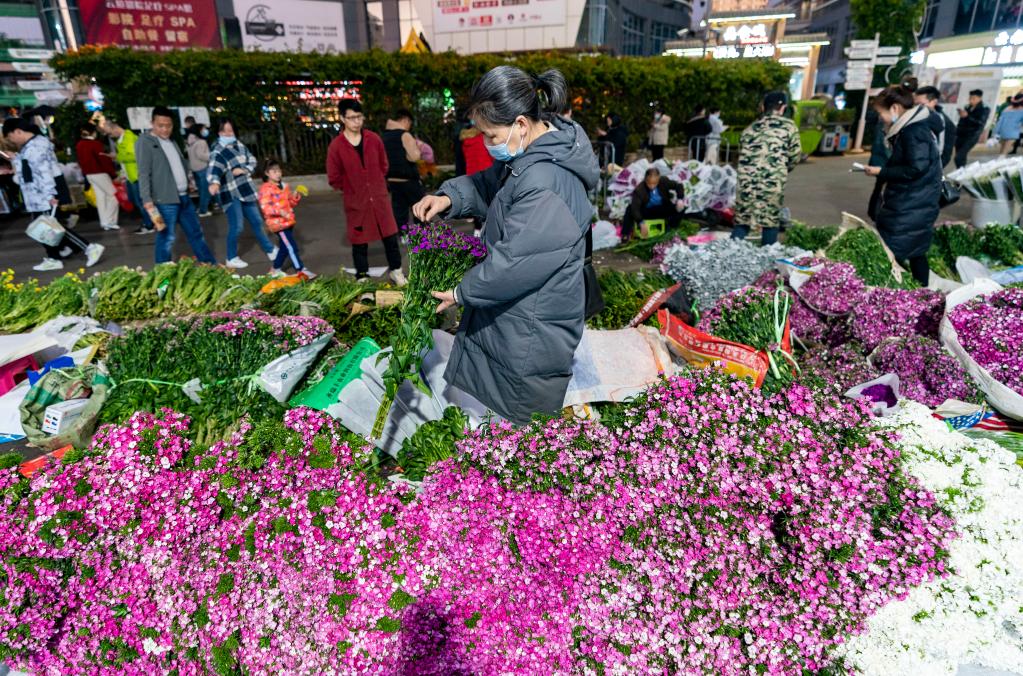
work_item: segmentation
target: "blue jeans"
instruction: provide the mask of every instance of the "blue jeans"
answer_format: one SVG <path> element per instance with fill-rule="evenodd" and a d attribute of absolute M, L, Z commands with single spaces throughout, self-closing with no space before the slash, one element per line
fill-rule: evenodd
<path fill-rule="evenodd" d="M 259 206 L 257 201 L 243 202 L 237 199 L 233 199 L 222 206 L 228 217 L 229 225 L 227 243 L 227 260 L 237 257 L 238 239 L 244 227 L 242 217 L 247 220 L 260 247 L 266 254 L 270 254 L 274 248 L 264 231 L 264 223 Z"/>
<path fill-rule="evenodd" d="M 198 210 L 200 214 L 208 212 L 211 196 L 208 189 L 209 187 L 206 171 L 193 171 L 195 181 L 199 197 Z"/>
<path fill-rule="evenodd" d="M 155 254 L 156 263 L 168 262 L 172 260 L 172 256 L 176 225 L 180 224 L 197 259 L 202 263 L 216 264 L 216 259 L 205 240 L 195 209 L 189 196 L 185 194 L 179 196 L 179 204 L 157 204 L 156 206 L 167 226 L 164 230 L 156 233 Z"/>
<path fill-rule="evenodd" d="M 778 241 L 779 228 L 762 228 L 762 235 L 761 244 L 765 246 L 773 244 Z M 733 228 L 731 235 L 731 239 L 746 239 L 750 231 L 748 226 L 736 224 Z"/>
<path fill-rule="evenodd" d="M 140 214 L 142 218 L 143 227 L 152 229 L 153 225 L 151 219 L 142 204 L 138 184 L 139 183 L 125 180 L 126 188 L 130 200 Z"/>

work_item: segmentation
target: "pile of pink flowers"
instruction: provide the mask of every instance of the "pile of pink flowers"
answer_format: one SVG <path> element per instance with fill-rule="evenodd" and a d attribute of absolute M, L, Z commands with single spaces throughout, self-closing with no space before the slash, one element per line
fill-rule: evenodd
<path fill-rule="evenodd" d="M 949 319 L 957 334 L 959 341 L 976 362 L 989 371 L 994 378 L 1019 394 L 1023 395 L 1023 288 L 1007 288 L 986 296 L 973 299 L 954 308 L 949 315 Z"/>
<path fill-rule="evenodd" d="M 909 290 L 874 287 L 869 290 L 861 304 L 853 308 L 850 325 L 852 335 L 869 353 L 884 340 L 891 337 L 910 337 L 918 335 L 937 339 L 940 320 L 944 312 L 945 300 L 941 293 L 926 289 Z"/>
<path fill-rule="evenodd" d="M 501 424 L 469 434 L 456 457 L 435 465 L 419 494 L 366 472 L 369 450 L 351 447 L 329 416 L 303 408 L 288 412 L 283 424 L 263 422 L 207 449 L 191 446 L 187 419 L 172 413 L 135 415 L 126 425 L 102 428 L 88 452 L 48 466 L 27 482 L 12 471 L 0 471 L 0 658 L 32 671 L 71 674 L 113 670 L 137 673 L 198 672 L 459 674 L 464 673 L 797 673 L 830 665 L 830 651 L 880 607 L 943 574 L 953 525 L 928 492 L 903 473 L 892 433 L 868 426 L 869 413 L 861 405 L 795 385 L 769 397 L 742 382 L 707 371 L 662 381 L 602 424 L 557 419 L 517 429 Z"/>
<path fill-rule="evenodd" d="M 944 349 L 938 341 L 920 336 L 904 338 L 895 338 L 884 341 L 871 355 L 871 362 L 879 373 L 894 373 L 900 377 L 900 395 L 933 408 L 938 407 L 948 399 L 964 401 L 982 401 L 983 397 L 977 389 L 972 379 L 955 357 Z"/>
<path fill-rule="evenodd" d="M 823 265 L 822 269 L 813 273 L 798 290 L 798 294 L 809 307 L 826 316 L 841 316 L 846 315 L 862 303 L 867 292 L 866 285 L 856 272 L 855 268 L 847 263 L 814 259 L 808 260 L 804 259 L 796 262 L 801 265 Z"/>

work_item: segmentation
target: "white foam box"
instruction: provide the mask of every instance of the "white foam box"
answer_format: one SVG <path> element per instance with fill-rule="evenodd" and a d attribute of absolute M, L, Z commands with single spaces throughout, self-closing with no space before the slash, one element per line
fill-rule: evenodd
<path fill-rule="evenodd" d="M 49 406 L 44 410 L 44 417 L 41 429 L 45 433 L 53 435 L 60 433 L 76 419 L 80 416 L 90 400 L 86 398 L 66 400 Z"/>

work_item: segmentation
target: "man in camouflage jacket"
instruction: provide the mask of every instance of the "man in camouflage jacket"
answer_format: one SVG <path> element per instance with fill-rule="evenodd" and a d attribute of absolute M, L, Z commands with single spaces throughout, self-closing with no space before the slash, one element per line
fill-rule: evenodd
<path fill-rule="evenodd" d="M 732 238 L 745 239 L 752 228 L 762 228 L 762 244 L 767 245 L 776 242 L 782 218 L 784 192 L 788 175 L 802 157 L 799 132 L 795 124 L 784 116 L 788 97 L 782 92 L 769 92 L 762 101 L 763 115 L 743 131 L 741 138 L 741 152 L 739 157 L 735 222 Z"/>

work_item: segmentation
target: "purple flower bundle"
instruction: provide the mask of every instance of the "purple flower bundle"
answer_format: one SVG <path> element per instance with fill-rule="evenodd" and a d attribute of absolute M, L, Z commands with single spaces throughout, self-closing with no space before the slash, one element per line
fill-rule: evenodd
<path fill-rule="evenodd" d="M 1023 288 L 1007 288 L 984 297 L 975 298 L 954 308 L 949 315 L 949 319 L 957 334 L 961 344 L 979 365 L 988 370 L 995 379 L 1023 396 Z"/>
<path fill-rule="evenodd" d="M 0 472 L 0 560 L 6 585 L 0 603 L 0 653 L 17 668 L 46 673 L 194 673 L 240 671 L 278 673 L 472 673 L 661 672 L 669 663 L 677 673 L 790 673 L 827 667 L 831 650 L 887 603 L 945 572 L 953 525 L 929 493 L 903 472 L 892 432 L 869 427 L 866 407 L 796 385 L 772 396 L 710 370 L 664 380 L 621 411 L 616 427 L 556 419 L 519 429 L 500 424 L 472 434 L 460 444 L 460 455 L 435 465 L 419 493 L 363 474 L 370 450 L 351 447 L 328 415 L 303 409 L 289 411 L 283 425 L 262 423 L 208 449 L 193 448 L 183 416 L 139 413 L 125 425 L 103 427 L 84 456 L 50 464 L 28 481 L 10 469 Z"/>
<path fill-rule="evenodd" d="M 841 262 L 825 261 L 822 269 L 815 272 L 801 285 L 797 292 L 801 299 L 811 308 L 827 316 L 843 316 L 848 314 L 863 301 L 867 291 L 866 285 L 858 275 L 855 268 L 850 264 Z M 818 263 L 807 263 L 800 261 L 801 265 L 815 265 Z"/>
<path fill-rule="evenodd" d="M 884 339 L 892 337 L 909 337 L 918 335 L 937 339 L 939 324 L 944 311 L 944 296 L 938 292 L 926 289 L 907 290 L 874 287 L 869 289 L 863 301 L 852 309 L 849 326 L 852 336 L 868 352 L 873 351 Z"/>
<path fill-rule="evenodd" d="M 410 225 L 406 230 L 410 255 L 410 272 L 400 308 L 401 322 L 396 336 L 392 337 L 388 366 L 383 375 L 385 395 L 378 410 L 372 436 L 379 439 L 400 384 L 408 379 L 422 389 L 426 387 L 419 375 L 423 353 L 433 345 L 432 330 L 437 302 L 431 295 L 433 291 L 446 291 L 454 288 L 468 270 L 486 256 L 486 247 L 480 239 L 457 232 L 446 224 Z"/>
<path fill-rule="evenodd" d="M 854 343 L 846 343 L 827 349 L 814 349 L 799 359 L 802 368 L 800 380 L 818 387 L 831 388 L 841 394 L 855 386 L 874 379 L 881 374 L 868 361 L 859 346 Z"/>
<path fill-rule="evenodd" d="M 965 371 L 959 362 L 935 340 L 921 336 L 887 339 L 871 354 L 871 362 L 879 373 L 894 373 L 900 377 L 900 394 L 904 397 L 934 408 L 951 399 L 978 403 L 983 399 L 971 377 Z"/>

